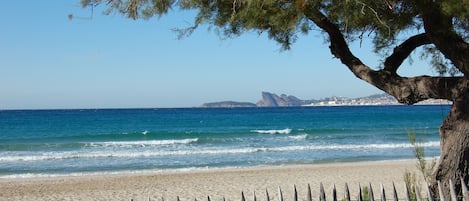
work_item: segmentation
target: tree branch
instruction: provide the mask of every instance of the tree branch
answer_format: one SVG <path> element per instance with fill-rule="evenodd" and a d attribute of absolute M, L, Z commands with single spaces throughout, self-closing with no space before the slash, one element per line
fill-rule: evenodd
<path fill-rule="evenodd" d="M 365 81 L 395 97 L 400 103 L 409 104 L 413 104 L 430 98 L 441 99 L 454 100 L 462 94 L 469 86 L 469 81 L 462 77 L 438 77 L 422 76 L 409 78 L 400 76 L 394 73 L 389 72 L 395 72 L 405 58 L 417 47 L 429 43 L 428 39 L 423 33 L 410 38 L 395 49 L 393 54 L 386 61 L 388 65 L 385 70 L 376 71 L 365 65 L 358 58 L 353 55 L 348 46 L 343 35 L 337 25 L 333 23 L 322 13 L 311 5 L 310 7 L 305 8 L 304 15 L 329 35 L 331 53 L 336 57 L 352 71 L 356 77 Z"/>
<path fill-rule="evenodd" d="M 448 59 L 462 72 L 463 72 L 465 77 L 469 79 L 469 44 L 465 42 L 463 38 L 456 33 L 453 26 L 452 16 L 445 15 L 438 4 L 433 1 L 421 1 L 422 4 L 425 4 L 425 9 L 422 9 L 422 17 L 425 30 L 429 38 L 435 45 L 445 56 Z"/>
<path fill-rule="evenodd" d="M 411 37 L 395 48 L 394 49 L 392 55 L 386 58 L 385 62 L 384 63 L 384 70 L 389 72 L 393 74 L 397 74 L 397 70 L 401 65 L 402 63 L 412 52 L 414 50 L 418 47 L 423 45 L 430 44 L 431 42 L 428 37 L 425 33 L 420 33 L 422 34 L 415 35 Z"/>
<path fill-rule="evenodd" d="M 356 57 L 352 54 L 345 39 L 338 26 L 328 20 L 326 16 L 317 9 L 308 7 L 306 11 L 304 12 L 306 17 L 312 21 L 320 28 L 326 32 L 329 36 L 330 42 L 330 50 L 333 56 L 341 60 L 341 62 L 351 69 L 357 66 L 363 65 L 363 63 Z"/>
<path fill-rule="evenodd" d="M 463 77 L 439 77 L 421 76 L 416 77 L 408 78 L 399 77 L 396 79 L 396 77 L 389 79 L 396 80 L 398 80 L 391 84 L 389 83 L 385 84 L 386 92 L 394 96 L 400 103 L 407 104 L 414 104 L 421 101 L 429 99 L 444 99 L 448 100 L 453 101 L 462 95 L 469 86 L 469 81 Z"/>

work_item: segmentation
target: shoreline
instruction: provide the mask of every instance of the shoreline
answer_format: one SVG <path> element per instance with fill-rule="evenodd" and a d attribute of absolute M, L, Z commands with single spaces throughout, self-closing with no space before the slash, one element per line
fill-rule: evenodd
<path fill-rule="evenodd" d="M 313 197 L 317 197 L 320 183 L 324 185 L 326 192 L 329 196 L 332 185 L 336 185 L 339 197 L 343 195 L 343 186 L 347 183 L 354 198 L 360 183 L 364 186 L 371 182 L 376 192 L 382 183 L 386 190 L 390 193 L 394 181 L 400 195 L 403 191 L 404 181 L 403 176 L 406 171 L 413 172 L 417 175 L 416 160 L 387 160 L 382 161 L 348 162 L 316 164 L 297 164 L 289 165 L 210 169 L 202 170 L 152 172 L 121 174 L 103 174 L 76 176 L 68 176 L 0 179 L 0 198 L 8 200 L 129 200 L 162 200 L 175 200 L 178 195 L 181 200 L 206 200 L 208 196 L 216 200 L 220 200 L 224 197 L 228 200 L 240 200 L 242 191 L 247 198 L 251 198 L 254 192 L 258 192 L 258 199 L 264 199 L 267 188 L 272 199 L 277 198 L 277 188 L 281 187 L 287 200 L 293 196 L 293 188 L 295 184 L 300 197 L 305 197 L 307 185 L 311 186 Z"/>
<path fill-rule="evenodd" d="M 213 172 L 221 171 L 240 170 L 252 170 L 268 168 L 268 169 L 275 168 L 287 167 L 318 166 L 325 165 L 358 164 L 362 163 L 399 162 L 407 162 L 415 159 L 383 159 L 381 160 L 370 160 L 348 161 L 322 161 L 311 163 L 299 163 L 259 165 L 247 166 L 238 166 L 216 167 L 194 167 L 171 169 L 155 169 L 133 170 L 100 171 L 92 172 L 82 172 L 60 173 L 55 174 L 53 173 L 28 173 L 22 174 L 4 175 L 0 175 L 0 181 L 4 180 L 37 179 L 71 178 L 80 177 L 111 176 L 119 176 L 146 175 L 161 174 L 184 173 Z"/>

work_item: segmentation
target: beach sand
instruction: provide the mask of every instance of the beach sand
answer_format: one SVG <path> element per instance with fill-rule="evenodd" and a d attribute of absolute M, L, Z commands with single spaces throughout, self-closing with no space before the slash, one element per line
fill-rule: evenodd
<path fill-rule="evenodd" d="M 181 201 L 206 200 L 208 195 L 214 201 L 221 201 L 224 196 L 227 201 L 241 201 L 241 192 L 243 192 L 247 200 L 251 201 L 255 190 L 258 200 L 265 200 L 265 190 L 269 190 L 270 200 L 278 200 L 278 187 L 282 187 L 284 199 L 288 201 L 292 201 L 294 185 L 296 185 L 300 200 L 306 200 L 307 185 L 310 184 L 314 200 L 318 200 L 320 183 L 322 182 L 326 191 L 326 196 L 331 196 L 332 186 L 336 184 L 339 200 L 344 197 L 344 184 L 348 183 L 352 199 L 356 199 L 359 185 L 365 186 L 371 183 L 375 193 L 375 198 L 379 198 L 380 184 L 384 185 L 388 197 L 391 196 L 392 183 L 394 182 L 401 197 L 404 191 L 404 183 L 403 176 L 406 171 L 418 173 L 415 160 L 406 161 L 391 161 L 298 165 L 275 166 L 210 170 L 201 170 L 186 172 L 145 173 L 117 175 L 77 176 L 38 178 L 0 179 L 0 200 L 132 200 L 156 200 L 175 201 L 178 195 Z"/>

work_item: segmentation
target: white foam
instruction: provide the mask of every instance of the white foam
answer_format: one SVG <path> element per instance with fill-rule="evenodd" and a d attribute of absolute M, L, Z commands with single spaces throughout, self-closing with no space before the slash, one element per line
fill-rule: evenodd
<path fill-rule="evenodd" d="M 197 138 L 188 138 L 190 139 L 172 140 L 157 140 L 137 141 L 121 141 L 101 142 L 95 142 L 87 143 L 86 147 L 87 146 L 94 147 L 103 146 L 107 147 L 114 146 L 125 147 L 138 146 L 142 147 L 149 146 L 168 145 L 177 144 L 188 144 L 196 142 L 200 139 Z"/>
<path fill-rule="evenodd" d="M 304 140 L 308 138 L 308 134 L 301 134 L 303 135 L 288 136 L 288 138 L 295 140 Z"/>
<path fill-rule="evenodd" d="M 409 143 L 400 143 L 398 144 L 362 144 L 358 145 L 354 144 L 349 144 L 343 145 L 339 144 L 323 145 L 308 145 L 304 146 L 300 145 L 296 146 L 289 146 L 269 148 L 267 151 L 290 151 L 313 150 L 360 150 L 383 149 L 389 149 L 412 148 L 412 145 Z M 439 141 L 430 141 L 432 142 L 427 142 L 422 144 L 423 147 L 436 147 L 440 146 L 440 145 Z"/>
<path fill-rule="evenodd" d="M 236 166 L 224 167 L 213 167 L 206 166 L 202 167 L 190 167 L 163 169 L 134 170 L 110 171 L 86 172 L 82 172 L 62 173 L 64 174 L 58 173 L 49 173 L 51 174 L 43 173 L 25 173 L 21 174 L 1 175 L 0 179 L 17 179 L 38 178 L 45 178 L 68 177 L 76 177 L 89 176 L 112 175 L 124 175 L 141 174 L 160 173 L 165 172 L 169 173 L 176 172 L 185 172 L 204 171 L 217 170 L 228 169 L 241 168 Z"/>
<path fill-rule="evenodd" d="M 412 147 L 412 145 L 408 143 L 399 143 L 397 144 L 341 144 L 319 145 L 310 144 L 306 145 L 297 145 L 278 147 L 257 147 L 229 148 L 225 147 L 221 148 L 216 147 L 204 148 L 197 147 L 177 148 L 163 150 L 151 148 L 151 149 L 101 149 L 92 151 L 86 150 L 67 152 L 50 152 L 36 153 L 32 152 L 27 155 L 25 153 L 19 154 L 13 154 L 5 156 L 0 156 L 0 162 L 40 161 L 49 160 L 63 160 L 85 158 L 128 158 L 151 157 L 179 156 L 202 155 L 215 155 L 238 154 L 247 154 L 259 152 L 278 152 L 301 151 L 336 150 L 370 150 L 393 149 L 407 149 Z M 432 141 L 421 144 L 425 147 L 437 147 L 440 145 L 439 141 Z"/>
<path fill-rule="evenodd" d="M 292 130 L 293 129 L 285 128 L 287 129 L 277 130 L 251 130 L 251 132 L 255 132 L 261 134 L 290 134 Z"/>

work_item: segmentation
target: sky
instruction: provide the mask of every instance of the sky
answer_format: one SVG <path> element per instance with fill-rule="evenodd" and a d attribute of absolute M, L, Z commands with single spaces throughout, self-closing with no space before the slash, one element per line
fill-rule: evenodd
<path fill-rule="evenodd" d="M 190 36 L 179 41 L 172 29 L 190 26 L 193 19 L 193 13 L 173 11 L 159 19 L 141 20 L 133 21 L 117 14 L 103 15 L 99 9 L 94 11 L 91 19 L 91 9 L 81 9 L 78 0 L 63 0 L 61 1 L 3 1 L 0 10 L 0 109 L 65 109 L 88 108 L 152 108 L 197 107 L 204 103 L 229 100 L 255 103 L 261 99 L 261 92 L 265 91 L 280 94 L 293 95 L 301 99 L 318 99 L 332 96 L 361 97 L 383 92 L 355 77 L 339 60 L 332 57 L 323 36 L 318 32 L 312 32 L 308 35 L 301 35 L 290 51 L 280 51 L 280 46 L 263 34 L 247 33 L 237 38 L 223 39 L 207 27 L 201 27 Z M 378 67 L 380 58 L 373 54 L 370 45 L 365 42 L 361 45 L 352 44 L 352 50 L 366 65 Z M 411 67 L 407 62 L 399 73 L 405 76 L 421 74 L 433 74 L 427 64 L 415 62 Z M 69 14 L 76 16 L 72 21 L 67 18 Z"/>

